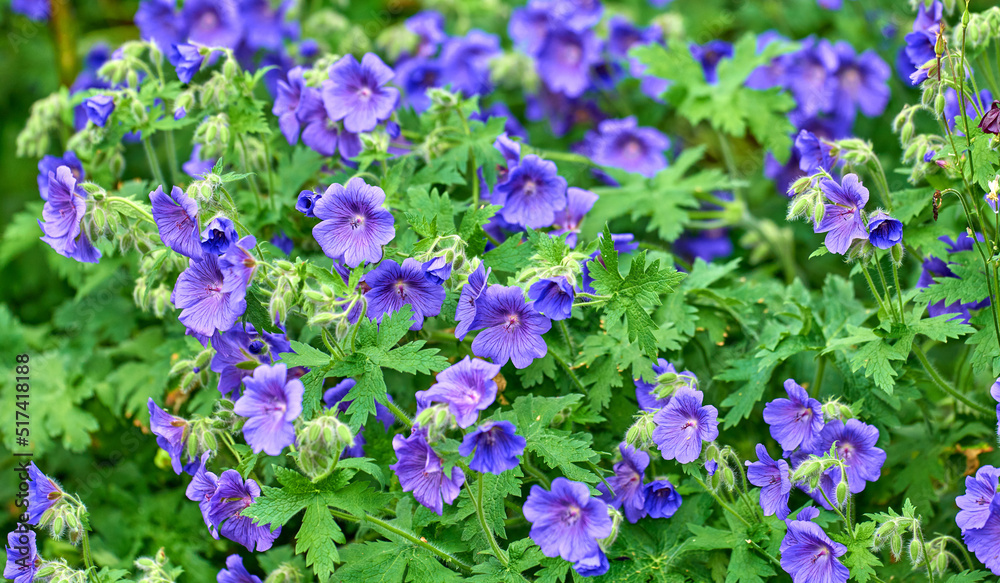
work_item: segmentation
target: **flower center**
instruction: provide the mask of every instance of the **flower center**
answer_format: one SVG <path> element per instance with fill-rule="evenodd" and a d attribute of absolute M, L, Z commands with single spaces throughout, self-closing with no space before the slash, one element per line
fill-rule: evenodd
<path fill-rule="evenodd" d="M 366 218 L 360 214 L 356 214 L 350 221 L 350 225 L 352 230 L 356 230 L 364 226 Z"/>
<path fill-rule="evenodd" d="M 563 46 L 560 52 L 561 60 L 568 65 L 578 65 L 582 59 L 582 49 L 579 45 L 573 44 Z"/>
<path fill-rule="evenodd" d="M 814 563 L 819 560 L 824 558 L 830 554 L 830 549 L 824 545 L 818 548 L 816 552 L 812 557 L 811 562 Z"/>
<path fill-rule="evenodd" d="M 370 87 L 361 87 L 358 92 L 357 97 L 363 101 L 369 101 L 373 93 Z"/>
<path fill-rule="evenodd" d="M 581 514 L 581 508 L 573 503 L 563 511 L 562 521 L 568 526 L 572 526 L 579 521 Z"/>
<path fill-rule="evenodd" d="M 537 183 L 533 180 L 528 179 L 525 183 L 523 187 L 523 191 L 525 195 L 529 196 L 533 195 L 537 192 L 538 188 Z"/>
<path fill-rule="evenodd" d="M 405 282 L 401 279 L 396 282 L 394 286 L 396 292 L 399 297 L 405 299 L 406 295 L 406 290 L 407 286 Z"/>
<path fill-rule="evenodd" d="M 641 155 L 643 148 L 638 139 L 634 138 L 630 138 L 624 145 L 624 153 L 628 158 L 633 159 L 637 158 Z"/>
<path fill-rule="evenodd" d="M 519 325 L 520 321 L 520 315 L 512 312 L 511 314 L 507 314 L 503 328 L 508 331 L 512 331 L 512 329 Z"/>

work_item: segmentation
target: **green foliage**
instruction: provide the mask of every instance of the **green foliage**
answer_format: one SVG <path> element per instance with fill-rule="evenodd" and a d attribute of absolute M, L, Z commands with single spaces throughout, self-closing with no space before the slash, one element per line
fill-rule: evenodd
<path fill-rule="evenodd" d="M 598 293 L 609 297 L 603 307 L 604 312 L 609 321 L 618 323 L 624 316 L 628 329 L 629 342 L 637 342 L 643 351 L 652 358 L 657 354 L 655 332 L 656 326 L 646 309 L 661 304 L 660 296 L 672 292 L 684 276 L 671 266 L 660 269 L 660 260 L 655 260 L 646 267 L 646 252 L 642 252 L 634 257 L 626 275 L 621 274 L 619 266 L 619 254 L 615 247 L 610 231 L 606 225 L 600 245 L 601 261 L 590 261 L 589 266 L 594 288 Z"/>

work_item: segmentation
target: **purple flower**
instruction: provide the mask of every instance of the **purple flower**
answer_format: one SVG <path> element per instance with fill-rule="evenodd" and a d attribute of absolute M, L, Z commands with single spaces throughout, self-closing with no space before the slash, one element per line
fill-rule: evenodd
<path fill-rule="evenodd" d="M 499 213 L 505 221 L 537 229 L 551 225 L 555 219 L 555 212 L 564 209 L 567 204 L 566 192 L 567 186 L 566 180 L 559 175 L 555 163 L 542 159 L 535 155 L 528 155 L 518 164 L 510 170 L 505 181 L 496 185 L 494 192 L 492 202 L 503 207 Z"/>
<path fill-rule="evenodd" d="M 113 97 L 106 95 L 97 95 L 85 100 L 84 103 L 88 119 L 97 126 L 102 127 L 106 125 L 108 119 L 115 108 Z"/>
<path fill-rule="evenodd" d="M 856 56 L 853 47 L 845 41 L 839 41 L 833 46 L 839 63 L 834 74 L 837 80 L 833 101 L 840 114 L 847 119 L 854 119 L 856 107 L 867 117 L 873 117 L 881 115 L 889 101 L 890 93 L 888 83 L 891 73 L 889 66 L 872 49 Z"/>
<path fill-rule="evenodd" d="M 951 129 L 955 130 L 956 123 L 963 114 L 967 116 L 971 120 L 975 119 L 978 115 L 973 100 L 973 96 L 966 92 L 965 108 L 963 112 L 959 105 L 958 92 L 953 88 L 945 88 L 944 94 L 945 96 L 945 103 L 943 115 L 948 124 Z M 987 89 L 982 89 L 979 94 L 979 103 L 985 112 L 992 100 L 992 93 Z M 960 136 L 965 134 L 960 131 L 956 131 Z"/>
<path fill-rule="evenodd" d="M 394 72 L 374 53 L 366 53 L 360 64 L 352 54 L 345 55 L 329 69 L 329 79 L 323 82 L 322 95 L 324 105 L 330 118 L 337 121 L 342 120 L 347 131 L 354 133 L 370 131 L 380 122 L 389 118 L 396 106 L 399 98 L 399 92 L 395 87 L 384 87 L 394 77 Z"/>
<path fill-rule="evenodd" d="M 199 48 L 190 44 L 172 44 L 169 59 L 170 63 L 175 67 L 177 74 L 182 83 L 189 84 L 193 77 L 200 69 L 204 61 L 204 57 L 201 53 Z"/>
<path fill-rule="evenodd" d="M 551 92 L 544 84 L 539 87 L 539 94 L 527 96 L 526 118 L 532 121 L 548 120 L 551 130 L 556 137 L 561 137 L 578 125 L 584 125 L 599 122 L 607 117 L 593 100 L 581 98 L 570 98 L 560 93 Z"/>
<path fill-rule="evenodd" d="M 472 342 L 472 351 L 477 356 L 491 359 L 502 366 L 511 360 L 518 369 L 527 367 L 534 359 L 543 357 L 547 352 L 547 347 L 541 336 L 551 328 L 551 320 L 535 311 L 533 303 L 526 303 L 521 288 L 495 285 L 488 287 L 476 304 L 476 316 L 473 329 L 485 328 Z"/>
<path fill-rule="evenodd" d="M 182 42 L 180 30 L 182 24 L 175 10 L 175 0 L 145 0 L 140 2 L 134 20 L 139 30 L 142 39 L 154 41 L 160 47 L 168 47 L 177 42 Z"/>
<path fill-rule="evenodd" d="M 988 297 L 981 300 L 963 303 L 958 301 L 945 306 L 945 299 L 928 305 L 928 312 L 931 317 L 946 314 L 957 314 L 951 320 L 961 320 L 968 323 L 970 317 L 970 310 L 980 309 L 990 305 L 990 301 Z M 935 278 L 958 277 L 948 266 L 949 262 L 933 256 L 927 256 L 924 260 L 921 274 L 916 285 L 918 289 L 925 288 L 935 283 Z M 939 239 L 948 245 L 948 254 L 964 251 L 971 251 L 974 247 L 974 240 L 965 233 L 960 233 L 954 242 L 950 237 L 940 237 Z M 982 236 L 977 234 L 977 239 L 982 241 Z"/>
<path fill-rule="evenodd" d="M 356 177 L 349 180 L 346 185 L 332 184 L 321 197 L 315 198 L 312 213 L 322 221 L 313 228 L 313 235 L 327 256 L 336 259 L 342 258 L 347 265 L 353 268 L 367 262 L 374 263 L 382 258 L 382 246 L 388 244 L 396 234 L 391 213 L 384 208 L 385 194 L 381 188 L 366 184 L 363 179 Z"/>
<path fill-rule="evenodd" d="M 960 510 L 956 518 L 956 523 L 963 532 L 968 529 L 983 528 L 992 514 L 991 503 L 996 494 L 1000 470 L 990 465 L 980 466 L 975 476 L 969 476 L 965 477 L 966 490 L 965 494 L 957 497 L 955 501 Z"/>
<path fill-rule="evenodd" d="M 879 436 L 878 429 L 855 419 L 849 419 L 846 424 L 839 420 L 833 420 L 826 424 L 817 441 L 816 450 L 822 452 L 829 451 L 832 445 L 836 444 L 836 456 L 845 462 L 850 492 L 855 494 L 863 491 L 868 481 L 874 482 L 878 480 L 882 466 L 887 458 L 883 450 L 875 446 Z"/>
<path fill-rule="evenodd" d="M 302 91 L 298 109 L 296 115 L 303 127 L 301 138 L 304 144 L 323 156 L 332 156 L 339 151 L 342 158 L 349 159 L 360 153 L 362 146 L 357 134 L 340 129 L 337 123 L 329 117 L 321 96 L 319 90 L 306 86 Z"/>
<path fill-rule="evenodd" d="M 704 72 L 706 82 L 710 84 L 716 84 L 718 80 L 716 70 L 719 62 L 724 58 L 730 58 L 734 55 L 732 44 L 719 40 L 713 40 L 703 45 L 691 44 L 689 47 L 692 57 L 700 63 Z"/>
<path fill-rule="evenodd" d="M 527 6 L 514 9 L 511 14 L 508 24 L 508 33 L 516 47 L 531 55 L 536 55 L 545 40 L 546 34 L 550 26 L 549 6 L 547 2 L 535 0 L 528 2 Z"/>
<path fill-rule="evenodd" d="M 760 503 L 765 516 L 777 515 L 778 518 L 784 520 L 789 514 L 788 502 L 791 490 L 790 471 L 787 461 L 781 459 L 775 460 L 770 457 L 765 446 L 757 443 L 756 451 L 759 462 L 746 461 L 747 469 L 747 478 L 750 483 L 761 488 L 760 497 Z"/>
<path fill-rule="evenodd" d="M 191 261 L 188 268 L 179 275 L 171 296 L 171 301 L 175 307 L 182 310 L 179 320 L 192 331 L 203 336 L 212 336 L 215 332 L 229 330 L 246 310 L 245 297 L 239 294 L 223 291 L 224 279 L 217 256 L 208 253 L 201 261 Z"/>
<path fill-rule="evenodd" d="M 213 158 L 202 160 L 200 156 L 202 149 L 202 144 L 195 144 L 192 149 L 191 155 L 187 161 L 182 164 L 182 168 L 184 172 L 193 178 L 201 179 L 206 175 L 212 172 L 217 160 Z"/>
<path fill-rule="evenodd" d="M 1000 497 L 995 497 L 991 503 L 989 516 L 982 528 L 972 528 L 964 530 L 962 534 L 965 544 L 988 569 L 995 575 L 1000 575 Z"/>
<path fill-rule="evenodd" d="M 570 317 L 575 296 L 574 288 L 565 277 L 559 276 L 551 279 L 542 279 L 534 283 L 529 289 L 528 294 L 530 299 L 534 301 L 535 309 L 554 320 L 562 320 Z"/>
<path fill-rule="evenodd" d="M 190 42 L 211 47 L 224 47 L 235 48 L 243 34 L 243 24 L 237 3 L 230 0 L 186 0 L 181 11 L 181 19 L 188 32 L 187 36 Z"/>
<path fill-rule="evenodd" d="M 47 21 L 50 17 L 50 13 L 51 9 L 50 0 L 11 0 L 10 7 L 12 12 L 23 15 L 30 19 L 38 22 Z M 32 580 L 29 577 L 28 581 Z"/>
<path fill-rule="evenodd" d="M 650 482 L 644 486 L 644 508 L 649 517 L 654 518 L 669 518 L 673 516 L 680 507 L 682 503 L 682 498 L 670 481 L 666 479 L 661 479 Z"/>
<path fill-rule="evenodd" d="M 183 419 L 169 414 L 159 407 L 151 397 L 147 401 L 150 418 L 150 431 L 157 436 L 157 443 L 159 447 L 169 454 L 172 466 L 176 474 L 180 474 L 188 467 L 182 464 L 182 458 L 185 454 L 188 435 L 189 423 Z"/>
<path fill-rule="evenodd" d="M 30 462 L 28 466 L 28 481 L 27 512 L 29 516 L 28 525 L 37 526 L 42 516 L 62 499 L 64 492 L 56 482 L 41 472 L 34 463 Z"/>
<path fill-rule="evenodd" d="M 643 29 L 637 27 L 625 18 L 619 15 L 615 15 L 609 20 L 607 49 L 609 54 L 620 59 L 627 59 L 629 50 L 635 46 L 663 42 L 663 30 L 656 24 Z M 637 77 L 636 67 L 637 63 L 630 63 L 633 75 Z"/>
<path fill-rule="evenodd" d="M 682 464 L 694 461 L 700 454 L 703 441 L 712 441 L 718 437 L 718 410 L 712 405 L 702 406 L 703 392 L 683 387 L 675 392 L 666 406 L 658 411 L 653 417 L 656 427 L 653 431 L 652 438 L 666 460 L 675 459 Z"/>
<path fill-rule="evenodd" d="M 308 217 L 315 217 L 314 211 L 316 202 L 317 202 L 322 198 L 323 194 L 312 190 L 303 190 L 299 193 L 295 206 L 296 210 Z"/>
<path fill-rule="evenodd" d="M 463 456 L 474 455 L 469 467 L 476 471 L 484 473 L 500 474 L 507 470 L 512 469 L 519 464 L 518 456 L 523 454 L 526 444 L 525 438 L 516 434 L 516 427 L 510 421 L 484 421 L 475 430 L 465 435 L 459 449 L 459 454 Z"/>
<path fill-rule="evenodd" d="M 610 166 L 651 177 L 668 165 L 664 153 L 670 146 L 670 140 L 663 134 L 654 128 L 638 127 L 635 117 L 602 121 L 598 126 L 597 130 L 588 132 L 585 138 L 585 147 L 594 161 L 601 165 Z"/>
<path fill-rule="evenodd" d="M 4 578 L 11 580 L 15 583 L 32 583 L 43 561 L 37 554 L 36 539 L 36 533 L 29 529 L 19 529 L 7 534 L 6 562 L 3 573 Z"/>
<path fill-rule="evenodd" d="M 304 386 L 299 379 L 287 379 L 287 367 L 283 362 L 273 365 L 262 365 L 255 369 L 252 376 L 243 378 L 245 390 L 234 406 L 235 413 L 248 419 L 243 426 L 243 433 L 247 443 L 256 454 L 263 451 L 269 455 L 278 456 L 285 447 L 294 444 L 295 434 L 293 422 L 302 413 L 302 401 Z"/>
<path fill-rule="evenodd" d="M 985 112 L 978 125 L 978 126 L 983 132 L 996 135 L 1000 134 L 1000 101 L 993 101 L 989 110 Z"/>
<path fill-rule="evenodd" d="M 218 215 L 210 220 L 200 234 L 200 238 L 201 246 L 205 254 L 209 254 L 218 256 L 224 254 L 232 244 L 236 243 L 238 236 L 235 226 L 232 220 L 227 217 L 222 215 Z"/>
<path fill-rule="evenodd" d="M 219 374 L 218 390 L 226 397 L 231 398 L 238 395 L 244 377 L 251 376 L 256 368 L 264 364 L 270 364 L 279 358 L 277 354 L 291 352 L 290 344 L 284 335 L 265 332 L 261 335 L 251 324 L 247 324 L 243 330 L 239 326 L 217 334 L 212 338 L 212 346 L 215 351 L 210 364 L 211 370 Z"/>
<path fill-rule="evenodd" d="M 780 547 L 780 565 L 792 577 L 793 583 L 847 583 L 850 571 L 836 558 L 845 554 L 847 550 L 845 546 L 830 539 L 818 524 L 805 520 L 788 521 L 788 528 Z"/>
<path fill-rule="evenodd" d="M 279 118 L 279 126 L 286 140 L 290 145 L 294 145 L 298 140 L 301 124 L 297 114 L 302 94 L 305 89 L 304 71 L 302 67 L 295 67 L 288 72 L 286 79 L 279 79 L 277 83 L 277 93 L 272 111 Z"/>
<path fill-rule="evenodd" d="M 451 468 L 450 477 L 446 474 L 442 465 L 442 460 L 429 445 L 423 432 L 418 430 L 406 438 L 398 434 L 393 437 L 393 447 L 397 457 L 397 463 L 389 466 L 396 474 L 404 492 L 412 492 L 415 499 L 421 504 L 439 515 L 443 514 L 443 503 L 451 504 L 459 494 L 465 479 L 463 471 L 457 467 Z"/>
<path fill-rule="evenodd" d="M 565 208 L 555 213 L 552 234 L 558 236 L 568 233 L 566 240 L 567 245 L 572 248 L 576 247 L 580 230 L 580 225 L 585 216 L 592 208 L 598 199 L 598 195 L 588 190 L 570 186 L 567 190 L 567 204 Z"/>
<path fill-rule="evenodd" d="M 446 257 L 442 255 L 424 263 L 423 267 L 429 279 L 434 283 L 441 284 L 450 278 L 452 270 L 452 263 L 446 260 Z"/>
<path fill-rule="evenodd" d="M 813 175 L 821 169 L 828 171 L 832 171 L 835 161 L 831 155 L 832 146 L 808 130 L 802 129 L 796 137 L 794 145 L 799 157 L 799 168 L 807 175 Z"/>
<path fill-rule="evenodd" d="M 185 494 L 189 500 L 197 502 L 205 523 L 214 539 L 218 540 L 218 532 L 210 517 L 210 511 L 212 507 L 212 500 L 218 488 L 218 475 L 207 470 L 207 462 L 212 452 L 205 452 L 198 463 L 198 467 L 186 489 Z"/>
<path fill-rule="evenodd" d="M 406 28 L 418 36 L 420 40 L 415 52 L 417 57 L 426 57 L 432 55 L 436 49 L 447 37 L 444 28 L 445 23 L 444 16 L 436 10 L 424 10 L 410 17 L 405 23 Z"/>
<path fill-rule="evenodd" d="M 838 63 L 837 53 L 826 39 L 817 40 L 811 37 L 802 42 L 802 49 L 794 54 L 794 58 L 788 65 L 785 78 L 802 114 L 806 116 L 812 116 L 821 112 L 829 112 L 835 104 L 834 100 L 838 85 L 836 74 Z"/>
<path fill-rule="evenodd" d="M 787 379 L 783 384 L 788 397 L 776 399 L 766 404 L 763 413 L 763 419 L 770 427 L 770 434 L 787 453 L 800 447 L 811 450 L 815 441 L 824 427 L 824 423 L 821 404 L 818 400 L 809 397 L 805 389 L 792 379 Z"/>
<path fill-rule="evenodd" d="M 294 241 L 282 230 L 277 233 L 268 241 L 288 257 L 291 253 L 294 247 Z"/>
<path fill-rule="evenodd" d="M 560 556 L 565 560 L 574 562 L 591 557 L 602 551 L 596 540 L 608 537 L 612 531 L 612 523 L 605 503 L 599 499 L 590 497 L 589 488 L 584 484 L 559 477 L 551 482 L 551 490 L 547 491 L 537 485 L 533 485 L 523 507 L 523 515 L 532 525 L 529 535 L 539 546 L 546 557 Z"/>
<path fill-rule="evenodd" d="M 199 260 L 203 254 L 198 232 L 198 206 L 180 187 L 174 186 L 168 196 L 160 185 L 156 190 L 148 194 L 152 205 L 152 212 L 162 242 L 174 251 L 195 260 Z"/>
<path fill-rule="evenodd" d="M 499 37 L 477 29 L 472 29 L 463 37 L 452 37 L 447 40 L 441 50 L 440 57 L 445 73 L 444 85 L 450 84 L 453 89 L 467 96 L 490 93 L 491 89 L 489 61 L 501 52 Z"/>
<path fill-rule="evenodd" d="M 827 233 L 824 244 L 831 253 L 844 254 L 855 239 L 868 239 L 868 232 L 861 217 L 861 210 L 868 201 L 869 192 L 860 182 L 856 174 L 846 174 L 840 184 L 830 179 L 823 179 L 820 184 L 821 189 L 831 204 L 826 204 L 824 218 L 813 230 L 817 233 Z"/>
<path fill-rule="evenodd" d="M 427 390 L 417 392 L 415 397 L 421 409 L 434 402 L 447 403 L 450 411 L 455 416 L 458 427 L 467 428 L 477 421 L 480 411 L 485 410 L 494 402 L 497 391 L 497 384 L 493 379 L 499 374 L 501 366 L 467 356 L 438 374 L 436 383 Z"/>
<path fill-rule="evenodd" d="M 564 94 L 572 99 L 583 94 L 590 84 L 589 75 L 590 68 L 600 61 L 600 42 L 591 30 L 582 30 L 578 31 L 568 28 L 558 27 L 548 31 L 537 53 L 537 68 L 539 76 L 551 91 Z"/>
<path fill-rule="evenodd" d="M 38 163 L 38 172 L 37 181 L 40 197 L 44 200 L 48 200 L 48 195 L 49 173 L 55 173 L 60 166 L 66 166 L 70 168 L 73 177 L 78 183 L 85 178 L 85 173 L 81 162 L 73 151 L 66 151 L 62 158 L 49 155 L 45 155 Z M 78 185 L 76 190 L 80 191 L 83 189 Z M 84 191 L 80 196 L 86 196 Z"/>
<path fill-rule="evenodd" d="M 445 75 L 444 65 L 440 60 L 417 57 L 405 61 L 397 65 L 396 75 L 403 90 L 405 103 L 411 107 L 418 113 L 422 113 L 431 107 L 432 101 L 427 93 L 428 89 L 441 86 Z"/>
<path fill-rule="evenodd" d="M 59 166 L 55 172 L 50 172 L 48 176 L 48 197 L 43 207 L 42 220 L 37 222 L 43 233 L 40 239 L 48 244 L 59 254 L 82 262 L 97 263 L 102 253 L 93 246 L 87 234 L 82 228 L 81 224 L 86 212 L 85 192 L 77 186 L 77 181 L 70 166 Z"/>
<path fill-rule="evenodd" d="M 281 532 L 281 526 L 272 532 L 269 525 L 256 525 L 252 519 L 241 514 L 243 510 L 250 506 L 259 497 L 261 490 L 257 482 L 251 479 L 244 481 L 237 470 L 228 469 L 219 477 L 217 490 L 210 503 L 209 518 L 223 536 L 243 545 L 251 552 L 268 550 Z"/>
<path fill-rule="evenodd" d="M 226 569 L 221 570 L 217 576 L 217 583 L 261 583 L 261 579 L 255 575 L 251 575 L 243 565 L 242 559 L 239 555 L 233 554 L 226 558 Z"/>
<path fill-rule="evenodd" d="M 903 226 L 901 222 L 893 218 L 883 211 L 880 210 L 870 215 L 868 225 L 869 233 L 868 238 L 870 243 L 875 247 L 881 249 L 888 249 L 902 242 Z"/>
<path fill-rule="evenodd" d="M 613 465 L 614 475 L 607 479 L 607 484 L 613 489 L 613 495 L 608 489 L 603 482 L 596 487 L 602 494 L 601 499 L 616 509 L 623 509 L 626 519 L 631 523 L 635 523 L 646 515 L 647 511 L 645 507 L 645 490 L 643 486 L 644 473 L 650 462 L 650 457 L 646 452 L 636 449 L 624 442 L 618 446 L 623 459 Z"/>
<path fill-rule="evenodd" d="M 368 304 L 367 317 L 380 322 L 385 315 L 395 313 L 404 305 L 411 305 L 413 312 L 411 330 L 418 330 L 422 328 L 424 318 L 439 315 L 446 294 L 442 286 L 431 281 L 421 263 L 408 257 L 401 265 L 392 260 L 382 261 L 376 269 L 364 275 L 362 281 L 371 288 L 366 295 Z"/>
<path fill-rule="evenodd" d="M 596 554 L 584 558 L 577 561 L 573 564 L 573 568 L 580 576 L 585 577 L 599 576 L 604 574 L 609 570 L 610 565 L 605 553 L 599 549 Z"/>
<path fill-rule="evenodd" d="M 256 246 L 256 238 L 252 236 L 246 236 L 230 246 L 227 250 L 219 259 L 219 265 L 224 278 L 223 292 L 231 293 L 240 297 L 244 297 L 248 286 L 253 279 L 258 266 L 257 259 L 248 251 Z"/>
<path fill-rule="evenodd" d="M 454 332 L 458 340 L 463 340 L 470 330 L 477 314 L 477 301 L 486 289 L 488 280 L 491 270 L 485 268 L 484 264 L 480 263 L 474 271 L 470 274 L 467 282 L 463 287 L 457 303 L 455 318 L 458 323 Z"/>

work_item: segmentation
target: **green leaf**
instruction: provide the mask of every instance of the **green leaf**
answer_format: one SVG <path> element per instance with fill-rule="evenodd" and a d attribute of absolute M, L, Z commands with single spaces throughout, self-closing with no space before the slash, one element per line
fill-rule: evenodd
<path fill-rule="evenodd" d="M 855 538 L 844 543 L 847 547 L 847 553 L 841 558 L 841 562 L 849 569 L 852 580 L 862 583 L 869 583 L 876 575 L 875 567 L 880 567 L 883 563 L 870 551 L 874 544 L 874 535 L 876 524 L 873 520 L 856 525 Z"/>
<path fill-rule="evenodd" d="M 635 222 L 648 217 L 647 231 L 656 231 L 658 236 L 665 241 L 675 241 L 691 221 L 688 211 L 699 207 L 701 203 L 694 194 L 723 190 L 730 190 L 739 184 L 717 169 L 707 169 L 689 173 L 702 158 L 705 150 L 705 146 L 697 146 L 684 150 L 678 158 L 653 178 L 648 179 L 640 175 L 619 170 L 606 169 L 619 182 L 620 186 L 593 189 L 600 197 L 591 212 L 592 216 L 606 221 L 628 213 Z"/>
<path fill-rule="evenodd" d="M 483 260 L 487 267 L 499 272 L 515 273 L 521 270 L 527 263 L 535 251 L 529 242 L 522 243 L 520 237 L 511 237 L 498 246 L 483 255 Z"/>
<path fill-rule="evenodd" d="M 325 583 L 329 581 L 334 572 L 334 564 L 340 561 L 339 555 L 336 543 L 345 544 L 346 540 L 342 531 L 333 518 L 326 504 L 318 499 L 313 499 L 307 507 L 301 525 L 296 536 L 295 550 L 297 554 L 305 553 L 306 566 L 311 566 L 318 580 Z"/>
<path fill-rule="evenodd" d="M 294 340 L 290 340 L 290 344 L 293 352 L 283 353 L 279 354 L 281 361 L 290 367 L 298 366 L 313 367 L 328 366 L 331 361 L 331 356 L 324 352 L 309 345 Z"/>
<path fill-rule="evenodd" d="M 281 333 L 281 331 L 272 321 L 269 314 L 267 306 L 264 302 L 264 295 L 257 284 L 253 283 L 247 290 L 246 297 L 246 310 L 241 318 L 244 324 L 248 323 L 252 324 L 259 333 L 265 332 L 276 333 Z"/>
<path fill-rule="evenodd" d="M 645 307 L 660 305 L 660 295 L 673 292 L 684 276 L 671 266 L 660 269 L 659 260 L 655 260 L 647 268 L 645 251 L 634 256 L 628 272 L 624 277 L 619 270 L 619 255 L 615 247 L 609 228 L 605 226 L 604 235 L 600 243 L 602 263 L 596 260 L 590 261 L 588 265 L 594 288 L 599 294 L 609 296 L 603 308 L 610 321 L 617 321 L 624 316 L 627 324 L 629 342 L 637 342 L 642 349 L 651 359 L 657 356 L 657 344 L 654 332 L 657 327 L 647 312 Z"/>
<path fill-rule="evenodd" d="M 345 564 L 337 571 L 338 577 L 345 583 L 459 583 L 463 580 L 457 573 L 444 566 L 428 551 L 408 543 L 379 541 L 351 545 L 343 549 L 341 555 Z"/>
<path fill-rule="evenodd" d="M 991 576 L 990 572 L 979 570 L 973 571 L 965 570 L 960 573 L 955 574 L 948 578 L 945 583 L 979 583 L 985 580 L 986 578 Z"/>

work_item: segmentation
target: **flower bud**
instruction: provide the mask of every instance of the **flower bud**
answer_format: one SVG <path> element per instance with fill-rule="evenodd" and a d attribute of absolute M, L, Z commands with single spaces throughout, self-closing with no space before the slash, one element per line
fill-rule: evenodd
<path fill-rule="evenodd" d="M 822 221 L 825 215 L 825 204 L 818 200 L 813 210 L 813 220 L 814 224 L 818 226 Z"/>
<path fill-rule="evenodd" d="M 326 413 L 306 423 L 299 428 L 297 439 L 299 446 L 298 465 L 311 480 L 317 481 L 328 475 L 339 459 L 343 450 L 355 446 L 355 437 L 349 426 L 340 421 L 334 413 Z"/>
<path fill-rule="evenodd" d="M 894 533 L 890 540 L 890 552 L 894 560 L 898 560 L 901 555 L 903 541 L 901 533 Z"/>
<path fill-rule="evenodd" d="M 934 103 L 934 109 L 936 113 L 940 116 L 944 114 L 945 104 L 945 98 L 943 93 L 939 92 L 935 98 Z"/>
<path fill-rule="evenodd" d="M 728 490 L 733 490 L 735 486 L 735 478 L 733 470 L 727 465 L 723 465 L 720 472 L 716 472 L 722 474 L 722 481 Z"/>
<path fill-rule="evenodd" d="M 894 264 L 898 267 L 902 265 L 902 260 L 904 252 L 902 243 L 898 243 L 891 248 L 890 249 L 890 255 L 892 260 Z"/>
<path fill-rule="evenodd" d="M 806 214 L 807 211 L 812 202 L 807 196 L 797 196 L 790 204 L 788 213 L 786 219 L 791 220 L 797 218 Z"/>
<path fill-rule="evenodd" d="M 849 494 L 848 485 L 846 481 L 842 480 L 836 487 L 836 500 L 838 507 L 842 507 L 846 504 Z"/>
<path fill-rule="evenodd" d="M 912 565 L 917 566 L 923 563 L 924 553 L 923 547 L 917 539 L 913 537 L 908 547 L 908 554 Z"/>

